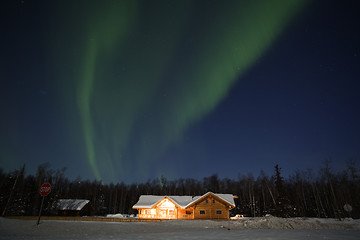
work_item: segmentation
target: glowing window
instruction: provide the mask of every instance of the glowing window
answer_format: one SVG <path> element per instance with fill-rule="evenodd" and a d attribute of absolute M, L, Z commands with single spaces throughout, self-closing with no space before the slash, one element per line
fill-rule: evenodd
<path fill-rule="evenodd" d="M 156 215 L 156 209 L 151 209 L 150 214 L 152 215 Z"/>
<path fill-rule="evenodd" d="M 163 199 L 165 200 L 161 201 L 159 205 L 158 206 L 158 207 L 163 208 L 175 208 L 175 206 L 172 202 L 167 199 Z"/>

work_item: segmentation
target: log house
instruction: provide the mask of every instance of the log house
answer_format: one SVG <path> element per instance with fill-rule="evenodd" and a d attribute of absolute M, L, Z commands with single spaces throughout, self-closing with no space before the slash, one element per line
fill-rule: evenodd
<path fill-rule="evenodd" d="M 138 210 L 138 217 L 141 219 L 229 219 L 229 210 L 235 207 L 234 198 L 233 194 L 220 194 L 209 192 L 201 196 L 164 196 L 144 195 L 140 196 L 139 201 L 132 208 Z"/>

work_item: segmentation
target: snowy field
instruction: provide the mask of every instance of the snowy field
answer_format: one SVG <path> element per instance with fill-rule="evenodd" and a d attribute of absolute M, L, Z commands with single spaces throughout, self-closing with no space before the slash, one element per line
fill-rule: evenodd
<path fill-rule="evenodd" d="M 235 239 L 297 239 L 314 239 L 318 240 L 323 239 L 360 239 L 360 220 L 347 219 L 343 221 L 339 221 L 334 219 L 309 219 L 297 218 L 285 219 L 273 217 L 265 217 L 261 218 L 246 218 L 231 222 L 223 221 L 193 220 L 177 220 L 158 222 L 100 222 L 78 221 L 42 221 L 38 227 L 35 220 L 20 220 L 0 218 L 0 239 L 5 239 L 9 240 L 16 239 L 72 239 L 76 240 L 85 239 L 120 239 L 124 240 L 131 239 L 212 239 L 220 240 Z"/>

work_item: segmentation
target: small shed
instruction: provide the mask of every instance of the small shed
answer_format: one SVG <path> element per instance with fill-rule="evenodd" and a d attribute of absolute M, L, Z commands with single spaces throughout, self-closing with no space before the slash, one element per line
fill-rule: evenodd
<path fill-rule="evenodd" d="M 62 199 L 58 200 L 58 208 L 57 206 L 58 211 L 58 215 L 63 216 L 87 216 L 91 215 L 91 205 L 89 200 L 81 199 Z"/>

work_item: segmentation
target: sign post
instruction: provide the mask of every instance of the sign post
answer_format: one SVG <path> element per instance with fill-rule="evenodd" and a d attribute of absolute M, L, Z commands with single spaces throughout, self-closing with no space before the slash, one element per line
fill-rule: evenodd
<path fill-rule="evenodd" d="M 39 225 L 40 221 L 41 214 L 44 200 L 45 196 L 47 196 L 51 191 L 51 187 L 50 183 L 43 183 L 42 186 L 41 186 L 39 191 L 41 196 L 42 196 L 42 200 L 39 212 L 39 216 L 38 218 L 37 225 Z"/>
<path fill-rule="evenodd" d="M 344 208 L 345 211 L 348 212 L 349 218 L 351 218 L 351 216 L 352 206 L 350 204 L 346 203 L 343 208 Z"/>

